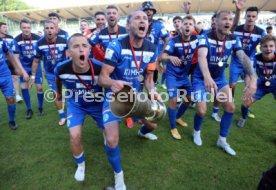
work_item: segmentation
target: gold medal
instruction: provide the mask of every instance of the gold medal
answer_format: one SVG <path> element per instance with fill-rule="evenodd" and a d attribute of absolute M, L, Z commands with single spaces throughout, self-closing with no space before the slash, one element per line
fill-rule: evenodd
<path fill-rule="evenodd" d="M 144 76 L 143 75 L 139 75 L 138 77 L 138 81 L 141 82 L 145 81 L 144 80 Z"/>
<path fill-rule="evenodd" d="M 54 66 L 55 63 L 55 60 L 53 58 L 51 62 Z"/>
<path fill-rule="evenodd" d="M 271 85 L 270 81 L 266 81 L 265 84 L 265 86 L 269 87 Z"/>
<path fill-rule="evenodd" d="M 219 67 L 223 67 L 223 65 L 224 65 L 222 61 L 219 61 L 218 64 Z"/>
<path fill-rule="evenodd" d="M 183 64 L 184 62 L 184 65 L 187 65 L 187 60 L 184 60 Z"/>
<path fill-rule="evenodd" d="M 29 60 L 32 56 L 30 55 L 32 54 L 28 54 L 27 58 L 28 56 Z"/>

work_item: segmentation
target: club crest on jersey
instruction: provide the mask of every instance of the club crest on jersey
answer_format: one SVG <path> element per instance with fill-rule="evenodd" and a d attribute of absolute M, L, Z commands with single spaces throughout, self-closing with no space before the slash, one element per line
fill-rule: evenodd
<path fill-rule="evenodd" d="M 225 44 L 225 46 L 227 49 L 231 49 L 232 46 L 232 42 L 231 41 L 227 41 Z"/>
<path fill-rule="evenodd" d="M 60 51 L 63 51 L 64 49 L 63 45 L 62 47 L 61 45 L 59 48 Z"/>
<path fill-rule="evenodd" d="M 196 44 L 195 41 L 193 42 L 191 42 L 191 48 L 194 49 L 196 48 Z"/>
<path fill-rule="evenodd" d="M 256 42 L 258 40 L 256 36 L 252 36 L 252 41 Z"/>
<path fill-rule="evenodd" d="M 146 55 L 144 55 L 143 58 L 143 62 L 145 63 L 149 63 L 150 61 L 150 56 Z"/>

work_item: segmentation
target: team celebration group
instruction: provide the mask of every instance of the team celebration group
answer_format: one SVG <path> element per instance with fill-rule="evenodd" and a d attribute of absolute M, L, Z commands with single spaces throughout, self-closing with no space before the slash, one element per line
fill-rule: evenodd
<path fill-rule="evenodd" d="M 59 115 L 58 125 L 62 126 L 66 124 L 69 130 L 71 148 L 77 167 L 74 177 L 76 181 L 85 181 L 85 157 L 81 138 L 82 134 L 82 127 L 86 115 L 92 116 L 98 126 L 103 132 L 105 149 L 108 160 L 114 171 L 114 189 L 119 190 L 126 189 L 120 158 L 119 139 L 119 125 L 123 121 L 111 112 L 109 99 L 104 94 L 120 92 L 125 85 L 130 85 L 139 92 L 145 90 L 150 93 L 152 100 L 163 101 L 156 89 L 158 73 L 162 76 L 162 85 L 167 91 L 169 98 L 167 112 L 172 138 L 180 140 L 181 136 L 177 129 L 177 124 L 184 127 L 188 125 L 181 119 L 190 105 L 196 105 L 196 112 L 194 116 L 194 122 L 193 143 L 198 146 L 202 146 L 201 128 L 207 109 L 208 92 L 214 99 L 212 117 L 221 125 L 216 145 L 230 155 L 235 156 L 236 152 L 226 141 L 235 111 L 234 97 L 235 87 L 240 76 L 244 77 L 245 84 L 243 92 L 241 110 L 242 116 L 236 126 L 244 128 L 247 117 L 254 116 L 248 109 L 252 104 L 267 94 L 272 93 L 276 99 L 276 61 L 275 54 L 276 38 L 254 24 L 258 18 L 258 7 L 248 7 L 245 14 L 245 24 L 239 25 L 240 13 L 246 3 L 242 0 L 237 0 L 234 5 L 236 9 L 235 16 L 228 10 L 219 11 L 212 17 L 211 28 L 206 30 L 197 25 L 195 20 L 189 13 L 191 5 L 188 1 L 184 3 L 184 11 L 187 15 L 183 18 L 179 16 L 173 17 L 174 32 L 168 32 L 161 20 L 152 19 L 156 10 L 151 2 L 147 1 L 141 4 L 141 9 L 132 11 L 127 17 L 126 26 L 120 26 L 118 22 L 120 18 L 117 6 L 109 5 L 104 12 L 96 12 L 95 17 L 96 28 L 91 29 L 87 20 L 80 20 L 80 33 L 76 33 L 69 37 L 67 32 L 58 27 L 62 18 L 56 13 L 49 13 L 49 20 L 44 22 L 44 35 L 40 36 L 31 32 L 31 21 L 24 19 L 19 23 L 22 33 L 14 38 L 7 34 L 7 27 L 6 23 L 0 23 L 0 88 L 6 100 L 9 117 L 9 126 L 13 129 L 19 128 L 15 122 L 15 113 L 16 109 L 14 83 L 19 74 L 22 96 L 26 106 L 26 119 L 32 119 L 33 113 L 29 90 L 35 84 L 37 93 L 38 109 L 39 117 L 44 115 L 43 107 L 44 95 L 42 80 L 44 75 L 55 99 L 54 103 Z M 158 125 L 143 118 L 126 118 L 126 125 L 131 128 L 134 122 L 140 123 L 141 127 L 138 131 L 138 136 L 150 140 L 157 140 L 157 136 L 153 132 Z M 88 95 L 92 97 L 101 96 L 103 101 L 87 101 Z M 223 107 L 223 116 L 218 115 L 219 107 Z M 226 78 L 226 70 L 229 66 L 229 82 Z M 66 97 L 66 112 L 64 112 L 64 97 Z M 256 53 L 256 47 L 260 45 L 260 52 Z M 66 94 L 63 93 L 63 88 L 67 89 Z M 230 56 L 232 61 L 227 62 Z M 75 94 L 69 97 L 68 93 Z"/>

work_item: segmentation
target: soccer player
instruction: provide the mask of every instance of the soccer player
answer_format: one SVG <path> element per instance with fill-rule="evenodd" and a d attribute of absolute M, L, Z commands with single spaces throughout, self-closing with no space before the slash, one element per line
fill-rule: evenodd
<path fill-rule="evenodd" d="M 244 100 L 242 105 L 241 108 L 242 117 L 237 124 L 239 128 L 244 127 L 247 118 L 248 108 L 267 94 L 271 93 L 274 95 L 274 99 L 276 99 L 276 44 L 276 39 L 274 36 L 270 35 L 266 35 L 260 39 L 261 51 L 261 53 L 256 55 L 254 61 L 254 65 L 256 72 L 258 76 L 257 86 L 257 90 L 255 94 L 252 99 L 248 99 Z"/>
<path fill-rule="evenodd" d="M 107 22 L 105 13 L 101 11 L 97 11 L 94 16 L 95 18 L 95 22 L 96 26 L 95 31 L 98 32 L 99 32 L 106 27 L 106 24 Z"/>
<path fill-rule="evenodd" d="M 255 25 L 256 21 L 258 18 L 258 8 L 256 7 L 250 7 L 246 9 L 245 20 L 245 24 L 241 25 L 240 25 L 235 29 L 234 34 L 239 37 L 240 41 L 241 41 L 243 50 L 250 59 L 253 64 L 254 61 L 254 57 L 256 53 L 256 48 L 260 41 L 261 37 L 265 35 L 266 34 L 264 30 L 259 27 Z M 229 78 L 230 88 L 232 88 L 232 93 L 234 98 L 235 89 L 237 81 L 240 75 L 241 75 L 245 72 L 242 64 L 239 59 L 234 52 L 231 59 L 230 68 L 230 76 Z M 254 118 L 255 116 L 251 113 L 249 113 L 249 117 Z"/>
<path fill-rule="evenodd" d="M 80 22 L 79 27 L 80 30 L 83 35 L 88 38 L 90 37 L 92 33 L 90 29 L 89 28 L 89 23 L 86 19 L 82 19 Z"/>
<path fill-rule="evenodd" d="M 146 1 L 142 3 L 142 8 L 141 8 L 147 15 L 148 16 L 149 28 L 147 32 L 146 38 L 151 42 L 155 44 L 158 49 L 159 40 L 160 38 L 164 41 L 164 45 L 162 50 L 158 50 L 159 53 L 157 61 L 157 69 L 159 69 L 154 72 L 154 82 L 157 83 L 158 77 L 158 72 L 163 73 L 163 69 L 160 64 L 161 62 L 161 55 L 163 52 L 169 40 L 169 33 L 165 28 L 162 22 L 161 22 L 157 20 L 153 19 L 154 14 L 157 12 L 152 3 L 153 2 L 147 1 Z"/>
<path fill-rule="evenodd" d="M 100 43 L 103 45 L 104 49 L 106 49 L 109 43 L 110 42 L 111 42 L 115 39 L 119 39 L 127 35 L 128 32 L 127 32 L 126 28 L 121 26 L 118 24 L 120 17 L 117 7 L 113 5 L 109 5 L 106 9 L 105 15 L 106 13 L 106 18 L 108 25 L 107 27 L 103 29 L 98 33 L 90 38 L 90 43 L 94 46 L 99 43 Z"/>
<path fill-rule="evenodd" d="M 200 133 L 201 126 L 207 109 L 206 100 L 207 102 L 207 96 L 206 92 L 213 94 L 222 105 L 224 112 L 220 124 L 220 134 L 216 145 L 221 148 L 231 155 L 236 155 L 236 153 L 226 141 L 232 121 L 233 115 L 235 110 L 235 106 L 232 100 L 232 94 L 226 80 L 224 71 L 227 64 L 227 61 L 233 50 L 236 55 L 244 66 L 248 79 L 244 92 L 243 98 L 251 98 L 255 92 L 256 88 L 256 80 L 250 60 L 246 55 L 242 49 L 240 40 L 233 35 L 228 35 L 233 23 L 233 19 L 230 11 L 220 11 L 216 17 L 216 30 L 207 34 L 208 35 L 202 37 L 199 41 L 198 58 L 199 63 L 198 66 L 195 70 L 193 77 L 194 98 L 197 103 L 196 113 L 194 117 L 194 125 L 193 140 L 196 145 L 201 146 L 202 144 Z"/>
<path fill-rule="evenodd" d="M 85 177 L 85 163 L 84 152 L 82 142 L 82 128 L 86 115 L 90 115 L 97 123 L 98 127 L 103 128 L 102 109 L 104 95 L 101 87 L 97 83 L 100 72 L 103 63 L 89 57 L 91 47 L 87 39 L 81 33 L 76 33 L 69 38 L 68 43 L 69 54 L 72 59 L 59 63 L 55 69 L 57 92 L 57 96 L 61 101 L 62 93 L 62 83 L 66 88 L 67 96 L 67 112 L 68 118 L 67 125 L 70 135 L 70 143 L 74 159 L 78 166 L 74 176 L 77 181 L 84 181 Z"/>
<path fill-rule="evenodd" d="M 145 75 L 145 86 L 148 92 L 151 92 L 151 97 L 154 97 L 159 100 L 161 99 L 154 89 L 153 72 L 156 67 L 156 62 L 157 54 L 155 45 L 144 39 L 148 28 L 148 22 L 147 15 L 142 11 L 137 10 L 130 13 L 127 18 L 127 27 L 129 31 L 129 35 L 119 40 L 109 44 L 105 56 L 105 64 L 103 65 L 99 80 L 100 85 L 106 88 L 106 92 L 110 93 L 111 92 L 115 93 L 120 91 L 125 85 L 131 85 L 139 92 L 141 92 L 140 80 L 141 82 Z M 110 104 L 106 96 L 103 109 L 103 120 L 105 129 L 112 129 L 113 139 L 107 139 L 108 150 L 113 152 L 112 154 L 117 156 L 116 162 L 118 163 L 120 159 L 119 146 L 118 148 L 119 134 L 119 123 L 121 119 L 113 115 L 110 109 Z M 151 133 L 157 126 L 157 125 L 150 122 L 145 119 L 142 119 L 143 124 L 141 128 L 138 132 L 138 136 L 152 140 L 157 140 L 157 136 Z M 115 172 L 117 173 L 122 171 L 121 167 Z"/>
<path fill-rule="evenodd" d="M 191 97 L 192 87 L 189 77 L 189 72 L 191 65 L 193 56 L 198 44 L 198 38 L 192 34 L 195 24 L 195 19 L 191 16 L 186 16 L 183 21 L 180 34 L 174 37 L 169 41 L 162 57 L 162 61 L 167 62 L 166 81 L 167 89 L 169 96 L 169 102 L 168 113 L 171 129 L 171 133 L 174 139 L 181 139 L 181 136 L 178 131 L 176 127 L 176 123 L 177 123 L 184 127 L 189 126 L 183 121 L 182 121 L 181 117 L 185 112 L 189 105 L 191 101 Z M 183 102 L 180 106 L 178 110 L 176 109 L 177 105 L 177 98 L 180 94 L 183 99 Z"/>
<path fill-rule="evenodd" d="M 58 63 L 63 61 L 66 59 L 67 41 L 66 39 L 61 37 L 57 36 L 57 32 L 55 23 L 49 20 L 44 22 L 44 31 L 45 35 L 37 42 L 37 46 L 32 65 L 32 75 L 31 80 L 29 83 L 29 87 L 31 88 L 35 81 L 36 77 L 35 78 L 38 68 L 40 58 L 41 59 L 43 59 L 44 63 L 44 70 L 46 74 L 46 79 L 51 90 L 52 90 L 55 101 L 55 104 L 59 114 L 60 119 L 58 124 L 61 126 L 65 124 L 66 122 L 66 117 L 64 111 L 62 107 L 62 102 L 57 99 L 56 96 L 56 86 L 55 79 L 54 70 L 57 64 Z"/>
<path fill-rule="evenodd" d="M 14 54 L 13 53 L 14 47 L 14 38 L 10 35 L 8 35 L 8 27 L 6 23 L 0 22 L 0 38 L 3 38 L 5 42 L 6 43 L 7 43 L 9 50 L 10 48 L 10 53 Z M 17 103 L 21 103 L 23 100 L 21 96 L 20 97 L 19 89 L 19 85 L 18 76 L 15 72 L 14 67 L 13 69 L 13 65 L 6 57 L 6 63 L 8 64 L 8 68 L 10 69 L 12 76 L 13 83 L 15 94 L 15 98 Z M 6 55 L 4 54 L 3 54 L 4 56 Z"/>
<path fill-rule="evenodd" d="M 113 5 L 109 5 L 106 9 L 105 15 L 106 13 L 106 18 L 108 25 L 108 26 L 95 35 L 94 34 L 90 40 L 90 42 L 94 47 L 92 48 L 93 50 L 93 52 L 98 52 L 94 49 L 95 45 L 100 44 L 101 44 L 105 51 L 109 43 L 116 39 L 120 39 L 126 36 L 128 33 L 125 27 L 123 27 L 118 24 L 120 17 L 117 7 Z M 132 128 L 134 126 L 133 122 L 131 118 L 126 118 L 126 124 L 128 128 Z"/>
<path fill-rule="evenodd" d="M 61 21 L 61 20 L 60 16 L 56 13 L 54 12 L 52 12 L 48 14 L 49 20 L 53 21 L 55 23 L 57 32 L 57 36 L 64 38 L 67 40 L 69 36 L 68 37 L 68 33 L 60 28 L 59 29 L 59 25 Z"/>
<path fill-rule="evenodd" d="M 32 63 L 34 58 L 34 54 L 37 46 L 37 42 L 40 38 L 39 36 L 33 33 L 31 33 L 31 22 L 28 20 L 24 19 L 20 21 L 20 30 L 23 32 L 15 38 L 16 46 L 16 50 L 14 53 L 15 57 L 17 57 L 20 61 L 24 69 L 27 73 L 29 75 L 33 74 L 32 73 Z M 39 114 L 40 116 L 44 115 L 43 108 L 43 103 L 44 95 L 42 85 L 42 73 L 41 66 L 39 63 L 38 67 L 37 72 L 35 76 L 31 76 L 31 78 L 35 78 L 36 89 L 37 91 L 38 106 Z M 30 95 L 28 87 L 29 87 L 28 82 L 30 81 L 25 81 L 22 76 L 21 78 L 20 76 L 21 89 L 23 98 L 27 108 L 27 110 L 25 118 L 27 119 L 31 119 L 33 112 L 32 108 L 31 103 Z"/>
<path fill-rule="evenodd" d="M 14 88 L 11 73 L 6 63 L 7 58 L 13 66 L 15 70 L 16 73 L 23 76 L 25 80 L 29 80 L 29 76 L 28 75 L 23 69 L 19 61 L 16 60 L 13 56 L 8 47 L 8 45 L 4 38 L 0 38 L 0 88 L 6 100 L 8 106 L 7 107 L 8 112 L 9 116 L 9 127 L 14 130 L 18 128 L 18 126 L 15 122 L 15 116 L 16 106 L 14 98 Z"/>
<path fill-rule="evenodd" d="M 272 35 L 273 35 L 273 28 L 270 24 L 270 26 L 267 26 L 266 29 L 266 33 Z"/>

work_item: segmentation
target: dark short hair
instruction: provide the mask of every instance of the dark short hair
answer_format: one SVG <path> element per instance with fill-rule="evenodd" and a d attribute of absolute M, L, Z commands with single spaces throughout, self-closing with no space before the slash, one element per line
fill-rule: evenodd
<path fill-rule="evenodd" d="M 193 16 L 189 15 L 185 16 L 183 19 L 183 23 L 184 21 L 185 20 L 193 20 L 194 24 L 196 24 L 196 22 Z"/>
<path fill-rule="evenodd" d="M 174 17 L 173 18 L 173 22 L 176 20 L 181 20 L 182 23 L 183 21 L 183 20 L 180 16 L 176 16 Z"/>
<path fill-rule="evenodd" d="M 60 20 L 61 20 L 60 16 L 56 13 L 54 12 L 52 12 L 48 14 L 48 17 L 56 17 Z"/>
<path fill-rule="evenodd" d="M 246 9 L 246 13 L 249 12 L 257 12 L 258 14 L 259 10 L 257 7 L 249 7 Z"/>
<path fill-rule="evenodd" d="M 211 20 L 215 19 L 217 15 L 217 13 L 214 13 L 212 17 L 211 16 Z"/>
<path fill-rule="evenodd" d="M 108 9 L 114 9 L 118 11 L 119 11 L 117 7 L 114 5 L 109 5 L 106 7 L 106 11 Z"/>
<path fill-rule="evenodd" d="M 8 25 L 6 23 L 2 22 L 0 22 L 0 27 L 3 25 Z"/>
<path fill-rule="evenodd" d="M 268 27 L 267 25 L 266 30 L 272 30 L 273 28 L 271 25 L 269 26 Z"/>
<path fill-rule="evenodd" d="M 94 15 L 95 18 L 97 15 L 104 15 L 105 17 L 105 13 L 101 11 L 97 11 Z"/>
<path fill-rule="evenodd" d="M 274 42 L 276 46 L 276 38 L 272 35 L 267 35 L 263 36 L 260 40 L 260 44 L 262 45 L 267 42 L 270 41 L 274 41 Z"/>
<path fill-rule="evenodd" d="M 22 23 L 31 24 L 31 21 L 29 19 L 23 18 L 20 22 L 20 26 L 21 28 Z"/>
<path fill-rule="evenodd" d="M 88 38 L 85 38 L 83 34 L 79 33 L 74 33 L 74 34 L 70 36 L 67 43 L 68 43 L 68 48 L 70 44 L 70 43 L 72 39 L 72 38 L 77 37 L 84 37 L 87 41 L 89 43 L 87 39 Z"/>

